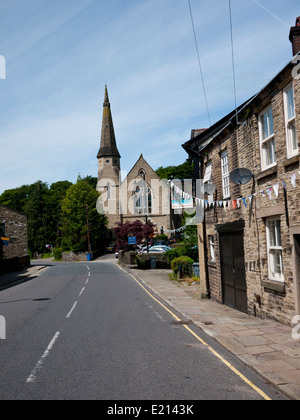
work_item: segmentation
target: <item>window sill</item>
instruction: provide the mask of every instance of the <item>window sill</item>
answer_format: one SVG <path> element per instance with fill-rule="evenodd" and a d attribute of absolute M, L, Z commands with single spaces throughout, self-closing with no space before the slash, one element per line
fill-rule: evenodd
<path fill-rule="evenodd" d="M 209 267 L 216 268 L 216 262 L 212 261 L 208 261 L 208 263 L 207 263 Z"/>
<path fill-rule="evenodd" d="M 299 162 L 299 155 L 295 155 L 297 156 L 290 157 L 286 159 L 283 163 L 283 165 L 285 168 L 289 166 L 294 164 L 298 164 Z"/>
<path fill-rule="evenodd" d="M 267 289 L 282 293 L 285 293 L 285 283 L 281 281 L 279 281 L 268 279 L 269 280 L 262 281 L 262 286 Z"/>
<path fill-rule="evenodd" d="M 258 181 L 263 179 L 271 175 L 276 174 L 278 169 L 276 163 L 276 165 L 268 169 L 263 171 L 256 176 L 256 178 Z"/>

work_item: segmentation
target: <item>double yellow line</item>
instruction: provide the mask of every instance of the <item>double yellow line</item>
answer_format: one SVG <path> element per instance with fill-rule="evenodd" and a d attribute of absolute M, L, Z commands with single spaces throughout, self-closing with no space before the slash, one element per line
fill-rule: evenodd
<path fill-rule="evenodd" d="M 209 345 L 194 332 L 189 327 L 188 325 L 182 324 L 182 326 L 213 354 L 225 365 L 238 376 L 248 385 L 260 395 L 260 396 L 266 400 L 271 401 L 271 398 L 267 396 L 264 392 L 249 380 L 237 369 Z M 181 321 L 181 319 L 176 315 L 168 308 L 152 295 L 133 275 L 128 272 L 118 265 L 119 268 L 128 275 L 133 278 L 136 283 L 155 301 L 162 307 L 177 321 Z"/>

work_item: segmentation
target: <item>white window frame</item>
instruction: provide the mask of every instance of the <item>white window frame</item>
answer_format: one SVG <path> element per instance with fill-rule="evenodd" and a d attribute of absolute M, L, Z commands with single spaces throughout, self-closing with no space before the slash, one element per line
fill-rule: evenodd
<path fill-rule="evenodd" d="M 230 198 L 230 177 L 229 166 L 228 153 L 227 151 L 223 151 L 225 152 L 221 153 L 221 164 L 222 176 L 223 194 L 223 199 Z"/>
<path fill-rule="evenodd" d="M 298 142 L 298 138 L 296 128 L 296 114 L 295 103 L 294 88 L 293 84 L 289 84 L 284 91 L 284 99 L 285 121 L 286 132 L 287 146 L 287 158 L 291 158 L 298 155 L 299 151 Z M 294 114 L 293 116 L 289 116 L 288 92 L 292 90 L 293 94 L 293 102 Z M 294 148 L 293 141 L 293 133 L 295 133 L 296 137 L 296 141 L 297 145 L 296 149 Z M 294 126 L 295 127 L 295 131 L 290 127 Z"/>
<path fill-rule="evenodd" d="M 209 235 L 210 254 L 210 262 L 215 262 L 215 239 L 214 235 Z"/>
<path fill-rule="evenodd" d="M 266 219 L 266 228 L 267 244 L 268 262 L 269 278 L 276 281 L 280 282 L 284 282 L 283 261 L 283 254 L 281 228 L 281 221 L 280 217 L 274 217 Z M 275 263 L 274 258 L 276 254 L 279 256 L 281 269 L 280 273 L 276 272 L 276 270 L 273 270 Z M 275 228 L 275 233 L 274 237 L 275 241 L 275 245 L 271 243 L 270 226 L 274 222 L 276 223 Z"/>
<path fill-rule="evenodd" d="M 260 113 L 258 117 L 259 125 L 260 146 L 261 158 L 261 167 L 262 171 L 266 170 L 273 167 L 277 165 L 276 156 L 276 146 L 274 130 L 274 126 L 273 109 L 271 104 L 265 110 Z M 267 153 L 266 146 L 272 142 L 272 147 L 275 161 L 267 164 Z M 266 114 L 267 118 L 267 127 L 268 133 L 266 137 L 264 137 L 264 125 L 262 120 Z M 271 130 L 270 120 L 268 115 L 269 111 L 272 111 L 272 126 L 273 130 Z"/>
<path fill-rule="evenodd" d="M 206 163 L 206 170 L 203 182 L 204 184 L 208 182 L 212 181 L 212 162 L 211 160 Z"/>

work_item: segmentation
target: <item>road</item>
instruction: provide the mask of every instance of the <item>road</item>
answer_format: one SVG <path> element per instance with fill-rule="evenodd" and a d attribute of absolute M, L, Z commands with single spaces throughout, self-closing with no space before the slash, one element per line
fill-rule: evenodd
<path fill-rule="evenodd" d="M 154 400 L 260 400 L 267 396 L 271 399 L 286 399 L 282 395 L 193 325 L 184 325 L 181 315 L 169 309 L 166 303 L 144 289 L 134 278 L 109 261 L 85 263 L 53 263 L 38 276 L 27 282 L 0 292 L 0 315 L 6 318 L 6 340 L 0 340 L 0 400 Z M 229 363 L 235 369 L 229 369 L 225 362 Z M 215 350 L 210 350 L 206 343 Z"/>

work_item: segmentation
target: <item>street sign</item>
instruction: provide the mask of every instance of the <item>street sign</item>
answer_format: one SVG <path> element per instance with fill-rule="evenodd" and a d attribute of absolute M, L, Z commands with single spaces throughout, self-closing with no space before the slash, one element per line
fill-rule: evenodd
<path fill-rule="evenodd" d="M 8 246 L 9 244 L 9 238 L 5 237 L 0 237 L 0 245 L 4 246 Z"/>
<path fill-rule="evenodd" d="M 128 244 L 131 245 L 137 245 L 137 238 L 134 236 L 130 236 L 132 237 L 128 237 Z"/>

